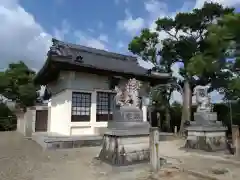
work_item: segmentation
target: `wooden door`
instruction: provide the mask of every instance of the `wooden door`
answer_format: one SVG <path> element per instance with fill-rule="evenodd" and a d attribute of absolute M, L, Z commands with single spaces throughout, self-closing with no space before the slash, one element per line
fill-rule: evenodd
<path fill-rule="evenodd" d="M 36 110 L 36 117 L 35 128 L 35 132 L 43 132 L 47 131 L 48 117 L 48 110 Z"/>

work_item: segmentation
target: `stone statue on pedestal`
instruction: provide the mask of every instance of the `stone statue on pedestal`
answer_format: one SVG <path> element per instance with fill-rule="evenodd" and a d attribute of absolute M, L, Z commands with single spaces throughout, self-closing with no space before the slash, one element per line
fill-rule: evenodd
<path fill-rule="evenodd" d="M 197 108 L 197 112 L 211 112 L 212 110 L 212 108 L 210 100 L 210 96 L 208 94 L 208 87 L 204 86 L 199 86 L 195 88 L 195 92 L 194 93 L 196 96 Z"/>
<path fill-rule="evenodd" d="M 197 149 L 201 149 L 207 151 L 211 151 L 224 150 L 226 147 L 225 139 L 226 133 L 226 128 L 224 127 L 223 126 L 221 121 L 217 121 L 217 113 L 212 111 L 212 106 L 210 97 L 208 94 L 208 87 L 204 86 L 197 86 L 194 93 L 196 96 L 197 107 L 197 111 L 194 114 L 194 119 L 186 129 L 188 131 L 188 135 L 185 147 L 190 148 Z"/>
<path fill-rule="evenodd" d="M 122 80 L 115 88 L 117 94 L 115 98 L 117 108 L 113 108 L 113 120 L 108 122 L 108 131 L 104 135 L 102 149 L 99 155 L 100 159 L 114 165 L 128 165 L 133 163 L 142 161 L 149 160 L 149 123 L 143 121 L 143 113 L 140 107 L 139 91 L 140 87 L 140 82 L 135 79 L 130 79 L 128 80 Z"/>

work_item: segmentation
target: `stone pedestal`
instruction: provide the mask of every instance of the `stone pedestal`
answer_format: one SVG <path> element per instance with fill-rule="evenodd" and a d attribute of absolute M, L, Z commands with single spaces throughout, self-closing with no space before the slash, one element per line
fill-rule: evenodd
<path fill-rule="evenodd" d="M 188 134 L 185 146 L 186 148 L 197 149 L 207 151 L 221 151 L 226 150 L 226 131 L 227 129 L 223 126 L 221 122 L 217 121 L 217 114 L 214 112 L 196 112 L 194 115 L 194 120 L 196 121 L 191 122 L 190 126 L 186 128 Z"/>
<path fill-rule="evenodd" d="M 121 166 L 128 165 L 141 162 L 149 161 L 149 127 L 150 127 L 148 122 L 143 122 L 142 114 L 141 110 L 135 107 L 121 107 L 120 109 L 114 112 L 113 117 L 113 121 L 108 123 L 108 131 L 104 135 L 102 148 L 99 157 L 101 160 L 109 163 L 113 165 Z"/>
<path fill-rule="evenodd" d="M 239 130 L 239 126 L 237 125 L 232 125 L 232 140 L 233 146 L 235 150 L 235 155 L 236 157 L 240 157 L 240 141 Z"/>

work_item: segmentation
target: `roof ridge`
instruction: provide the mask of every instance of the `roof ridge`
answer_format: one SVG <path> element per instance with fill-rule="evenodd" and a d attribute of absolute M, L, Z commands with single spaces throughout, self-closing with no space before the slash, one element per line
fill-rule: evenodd
<path fill-rule="evenodd" d="M 120 53 L 111 52 L 104 50 L 91 47 L 71 43 L 62 41 L 54 38 L 52 38 L 52 42 L 55 44 L 64 45 L 62 46 L 67 46 L 72 49 L 75 49 L 80 51 L 84 51 L 90 53 L 92 53 L 97 55 L 101 55 L 103 56 L 115 58 L 123 60 L 129 60 L 137 62 L 137 58 L 133 56 L 129 55 L 120 54 Z"/>

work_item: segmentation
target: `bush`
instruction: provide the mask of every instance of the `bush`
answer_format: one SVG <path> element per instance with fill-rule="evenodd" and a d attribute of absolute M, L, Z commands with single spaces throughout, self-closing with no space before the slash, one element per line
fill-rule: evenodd
<path fill-rule="evenodd" d="M 7 131 L 16 130 L 17 122 L 17 118 L 9 109 L 4 103 L 0 103 L 0 131 Z"/>

